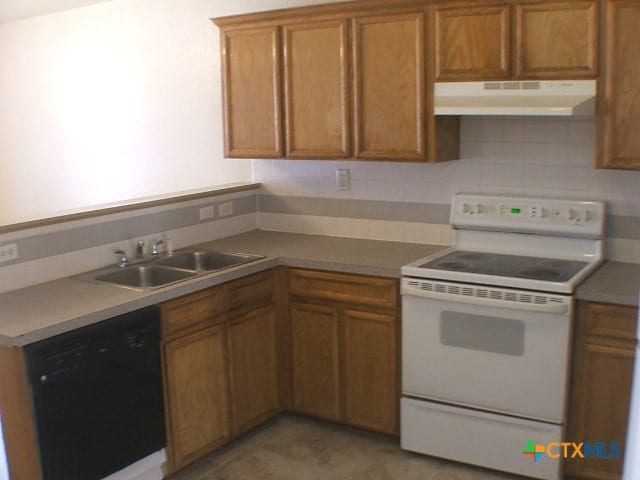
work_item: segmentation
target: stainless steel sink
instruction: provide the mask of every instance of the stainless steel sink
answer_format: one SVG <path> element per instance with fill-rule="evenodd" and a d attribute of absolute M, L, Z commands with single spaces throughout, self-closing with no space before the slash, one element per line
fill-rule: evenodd
<path fill-rule="evenodd" d="M 179 254 L 156 262 L 156 265 L 187 270 L 194 272 L 209 272 L 231 267 L 263 258 L 263 256 L 237 253 L 226 253 L 204 250 L 202 251 L 196 251 Z"/>
<path fill-rule="evenodd" d="M 239 253 L 226 253 L 209 250 L 189 250 L 178 253 L 174 256 L 145 261 L 139 264 L 122 267 L 111 267 L 105 271 L 83 274 L 82 278 L 87 280 L 105 282 L 121 287 L 138 290 L 150 290 L 186 280 L 192 278 L 264 258 L 264 256 Z"/>
<path fill-rule="evenodd" d="M 111 283 L 118 285 L 134 289 L 145 290 L 160 287 L 191 278 L 196 276 L 195 272 L 180 270 L 154 265 L 141 265 L 120 268 L 119 270 L 96 276 L 94 280 Z"/>

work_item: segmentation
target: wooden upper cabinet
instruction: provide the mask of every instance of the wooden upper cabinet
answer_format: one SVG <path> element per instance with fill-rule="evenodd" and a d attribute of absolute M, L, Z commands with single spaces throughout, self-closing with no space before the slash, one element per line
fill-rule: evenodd
<path fill-rule="evenodd" d="M 349 75 L 347 47 L 347 20 L 338 21 L 319 22 L 291 25 L 283 27 L 286 125 L 286 153 L 289 158 L 337 158 L 350 156 L 349 109 Z"/>
<path fill-rule="evenodd" d="M 516 10 L 517 53 L 516 58 L 518 76 L 536 78 L 594 78 L 597 74 L 598 24 L 597 7 L 595 0 L 585 1 L 551 2 L 539 2 L 517 5 Z"/>
<path fill-rule="evenodd" d="M 598 166 L 607 168 L 640 169 L 640 9 L 640 2 L 632 0 L 617 1 L 607 0 L 606 6 L 602 54 L 604 58 L 603 66 L 605 70 L 601 76 L 599 114 L 599 145 Z"/>
<path fill-rule="evenodd" d="M 282 141 L 281 108 L 280 52 L 279 31 L 278 27 L 268 27 L 222 31 L 222 61 L 225 123 L 225 156 L 242 158 L 267 157 L 279 157 L 283 154 Z"/>
<path fill-rule="evenodd" d="M 425 89 L 424 66 L 424 13 L 414 13 L 358 18 L 353 20 L 354 109 L 355 121 L 355 156 L 364 159 L 409 160 L 420 161 L 425 159 L 425 133 L 424 122 L 425 108 L 424 95 Z"/>
<path fill-rule="evenodd" d="M 436 80 L 458 80 L 502 78 L 511 76 L 511 50 L 510 5 L 503 5 L 452 7 L 439 7 L 435 13 Z"/>

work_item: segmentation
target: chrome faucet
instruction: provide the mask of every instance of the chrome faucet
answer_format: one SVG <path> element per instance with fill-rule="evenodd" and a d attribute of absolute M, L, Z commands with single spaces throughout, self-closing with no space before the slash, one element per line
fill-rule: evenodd
<path fill-rule="evenodd" d="M 120 267 L 125 267 L 129 265 L 129 260 L 125 251 L 119 249 L 114 251 L 114 253 L 121 256 L 119 263 Z"/>
<path fill-rule="evenodd" d="M 141 240 L 137 242 L 136 251 L 136 259 L 142 259 L 143 257 L 143 253 L 144 241 Z"/>
<path fill-rule="evenodd" d="M 151 253 L 153 257 L 155 257 L 159 255 L 159 245 L 163 244 L 165 242 L 161 239 L 152 244 L 152 251 Z"/>

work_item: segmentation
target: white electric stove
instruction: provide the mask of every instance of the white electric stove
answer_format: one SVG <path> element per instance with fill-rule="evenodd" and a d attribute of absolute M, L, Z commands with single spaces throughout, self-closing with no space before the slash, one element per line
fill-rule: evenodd
<path fill-rule="evenodd" d="M 536 461 L 523 453 L 530 441 L 542 445 L 563 440 L 567 398 L 574 290 L 602 261 L 605 208 L 603 203 L 531 198 L 458 194 L 454 197 L 451 215 L 455 236 L 452 247 L 402 267 L 402 363 L 401 444 L 405 449 L 541 479 L 558 480 L 562 475 L 561 460 L 544 455 Z"/>

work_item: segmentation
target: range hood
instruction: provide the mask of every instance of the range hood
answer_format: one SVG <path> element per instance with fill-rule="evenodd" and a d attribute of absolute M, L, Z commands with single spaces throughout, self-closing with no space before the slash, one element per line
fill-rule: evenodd
<path fill-rule="evenodd" d="M 565 81 L 534 81 L 444 82 L 435 83 L 435 115 L 500 115 L 531 116 L 594 116 L 595 112 L 596 80 L 585 80 Z"/>

